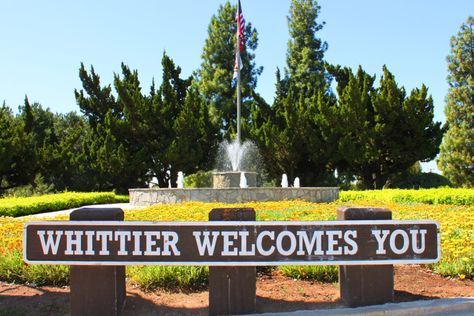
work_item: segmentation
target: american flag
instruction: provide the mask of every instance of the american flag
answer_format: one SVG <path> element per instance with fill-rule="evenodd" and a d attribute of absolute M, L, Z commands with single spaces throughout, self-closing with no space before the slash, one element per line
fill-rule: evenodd
<path fill-rule="evenodd" d="M 239 52 L 243 52 L 245 46 L 244 33 L 245 25 L 245 21 L 242 13 L 240 0 L 238 0 L 238 5 L 235 20 L 236 18 L 237 28 L 237 34 L 238 52 L 236 47 L 236 51 L 234 63 L 234 69 L 232 81 L 232 85 L 234 85 L 235 81 L 236 80 L 238 75 L 238 71 L 242 69 L 243 66 L 242 63 L 241 57 Z"/>
<path fill-rule="evenodd" d="M 234 70 L 232 80 L 232 87 L 235 83 L 236 78 L 237 79 L 239 69 L 240 70 L 242 70 L 243 67 L 241 58 L 240 54 L 236 54 L 235 56 L 234 65 Z"/>
<path fill-rule="evenodd" d="M 244 33 L 245 25 L 245 21 L 242 13 L 240 0 L 238 0 L 238 5 L 235 20 L 236 18 L 237 28 L 237 39 L 239 46 L 239 50 L 242 52 L 244 50 L 245 44 Z"/>

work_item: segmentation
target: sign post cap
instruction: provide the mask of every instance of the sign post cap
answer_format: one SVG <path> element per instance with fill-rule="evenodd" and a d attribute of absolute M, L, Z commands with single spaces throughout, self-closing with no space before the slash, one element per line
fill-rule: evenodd
<path fill-rule="evenodd" d="M 392 213 L 389 209 L 385 208 L 364 207 L 342 206 L 337 209 L 337 219 L 340 220 L 392 220 Z"/>
<path fill-rule="evenodd" d="M 84 221 L 89 220 L 101 221 L 116 220 L 124 220 L 124 211 L 120 208 L 107 208 L 89 207 L 85 207 L 73 211 L 70 215 L 70 220 Z"/>

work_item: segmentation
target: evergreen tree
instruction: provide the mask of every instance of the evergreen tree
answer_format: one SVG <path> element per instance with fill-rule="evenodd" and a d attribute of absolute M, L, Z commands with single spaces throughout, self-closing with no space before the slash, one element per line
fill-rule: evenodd
<path fill-rule="evenodd" d="M 25 125 L 24 130 L 25 128 L 25 132 L 30 133 L 33 131 L 34 119 L 33 112 L 32 114 L 32 109 L 27 96 L 25 95 L 24 105 L 22 109 L 20 106 L 20 111 L 22 112 L 23 120 Z"/>
<path fill-rule="evenodd" d="M 44 109 L 40 103 L 31 104 L 26 96 L 24 105 L 19 108 L 19 117 L 23 122 L 24 130 L 28 133 L 30 142 L 29 171 L 41 179 L 42 185 L 46 185 L 49 189 L 60 190 L 69 190 L 88 191 L 100 189 L 96 184 L 97 177 L 96 172 L 91 166 L 96 157 L 92 158 L 88 153 L 91 130 L 86 118 L 74 112 L 63 114 L 54 114 L 48 108 Z M 36 182 L 30 182 L 31 188 L 34 193 Z"/>
<path fill-rule="evenodd" d="M 182 171 L 186 174 L 190 174 L 195 173 L 200 170 L 208 170 L 212 167 L 217 149 L 217 143 L 216 139 L 218 139 L 217 131 L 210 122 L 209 113 L 208 108 L 196 89 L 190 88 L 187 94 L 180 112 L 178 116 L 173 122 L 173 126 L 174 137 L 171 138 L 171 142 L 166 152 L 166 160 L 171 161 L 172 170 L 169 171 L 173 176 L 172 183 L 175 184 L 177 171 Z"/>
<path fill-rule="evenodd" d="M 469 17 L 466 23 L 462 25 L 460 30 L 457 35 L 451 39 L 451 50 L 450 54 L 447 58 L 448 64 L 448 82 L 450 87 L 446 98 L 445 115 L 448 129 L 441 146 L 441 150 L 438 163 L 439 167 L 452 183 L 458 186 L 470 187 L 474 187 L 474 36 L 473 31 L 474 21 L 472 17 Z"/>
<path fill-rule="evenodd" d="M 82 62 L 79 71 L 79 76 L 84 90 L 79 91 L 75 90 L 76 101 L 80 107 L 83 114 L 87 117 L 90 124 L 95 130 L 98 124 L 104 124 L 105 118 L 108 112 L 116 113 L 120 113 L 120 108 L 111 92 L 112 90 L 110 85 L 101 88 L 99 75 L 95 73 L 95 68 L 91 66 L 89 74 L 85 68 Z"/>
<path fill-rule="evenodd" d="M 235 20 L 236 6 L 226 2 L 211 19 L 208 29 L 208 37 L 205 42 L 202 55 L 202 63 L 200 68 L 196 73 L 196 82 L 199 91 L 210 106 L 210 116 L 213 122 L 219 129 L 223 137 L 229 139 L 236 134 L 236 90 L 232 83 L 235 56 L 236 34 L 237 29 Z M 244 30 L 245 50 L 241 55 L 243 67 L 241 73 L 242 105 L 241 110 L 243 138 L 249 137 L 245 133 L 250 123 L 250 110 L 252 103 L 255 99 L 255 90 L 257 83 L 257 78 L 264 69 L 256 66 L 254 53 L 258 43 L 258 35 L 256 30 L 248 21 Z"/>
<path fill-rule="evenodd" d="M 316 36 L 323 26 L 316 21 L 320 8 L 315 0 L 292 0 L 288 22 L 290 37 L 288 44 L 287 63 L 283 78 L 277 69 L 276 97 L 268 114 L 260 114 L 260 118 L 266 116 L 265 122 L 256 126 L 254 133 L 258 140 L 260 148 L 270 175 L 275 179 L 279 179 L 282 173 L 287 173 L 291 182 L 297 176 L 301 178 L 302 183 L 306 186 L 328 184 L 329 178 L 328 153 L 316 119 L 319 111 L 318 104 L 335 102 L 330 92 L 330 78 L 324 68 L 324 54 L 328 45 Z"/>
<path fill-rule="evenodd" d="M 290 14 L 288 17 L 288 23 L 290 38 L 288 43 L 287 60 L 287 74 L 298 90 L 298 94 L 308 95 L 313 95 L 314 91 L 320 91 L 327 92 L 329 88 L 330 79 L 324 68 L 324 54 L 328 47 L 327 43 L 322 41 L 317 35 L 325 23 L 318 23 L 317 19 L 321 9 L 316 0 L 292 0 L 290 8 Z"/>
<path fill-rule="evenodd" d="M 61 191 L 65 190 L 80 191 L 89 191 L 97 189 L 95 185 L 95 172 L 91 167 L 90 155 L 88 153 L 89 140 L 91 140 L 91 129 L 85 117 L 73 112 L 65 114 L 57 114 L 54 118 L 54 128 L 57 139 L 49 153 L 41 163 L 46 167 L 43 176 L 46 182 L 54 186 L 55 190 Z"/>
<path fill-rule="evenodd" d="M 177 172 L 182 171 L 186 174 L 191 174 L 200 169 L 205 170 L 209 168 L 215 154 L 218 139 L 217 130 L 210 121 L 209 114 L 209 109 L 200 96 L 196 88 L 192 86 L 192 78 L 181 79 L 181 68 L 175 65 L 171 58 L 164 54 L 162 60 L 163 71 L 162 82 L 157 92 L 153 87 L 150 95 L 152 115 L 148 115 L 145 119 L 148 129 L 148 145 L 151 164 L 150 170 L 153 176 L 157 177 L 160 187 L 166 187 L 171 183 L 172 187 L 176 185 Z"/>
<path fill-rule="evenodd" d="M 331 165 L 338 170 L 338 174 L 349 175 L 349 180 L 354 174 L 358 175 L 353 165 L 361 166 L 367 163 L 368 159 L 377 155 L 376 150 L 371 146 L 369 146 L 369 139 L 373 138 L 374 134 L 373 128 L 374 124 L 374 112 L 371 98 L 375 96 L 376 92 L 373 85 L 376 78 L 366 74 L 360 66 L 355 76 L 350 68 L 344 67 L 327 65 L 328 72 L 335 78 L 337 83 L 336 90 L 338 94 L 338 101 L 330 104 L 317 104 L 320 112 L 317 118 L 318 122 L 321 128 L 323 138 L 326 142 L 326 149 L 330 156 Z"/>
<path fill-rule="evenodd" d="M 93 176 L 99 190 L 115 189 L 125 192 L 128 188 L 142 186 L 153 177 L 157 177 L 161 187 L 175 186 L 177 171 L 191 173 L 202 168 L 208 168 L 216 146 L 217 131 L 210 122 L 208 108 L 195 89 L 191 88 L 192 78 L 181 79 L 181 68 L 175 65 L 171 58 L 164 54 L 162 59 L 163 73 L 163 80 L 158 90 L 153 82 L 148 95 L 143 93 L 137 71 L 132 71 L 122 63 L 120 75 L 116 74 L 114 80 L 114 87 L 118 97 L 113 96 L 111 86 L 102 87 L 98 76 L 92 67 L 89 74 L 81 64 L 80 76 L 84 89 L 76 93 L 77 101 L 91 124 L 91 133 L 84 137 L 91 137 L 82 161 L 90 161 L 92 169 L 96 172 Z"/>
<path fill-rule="evenodd" d="M 81 109 L 88 119 L 93 131 L 87 152 L 90 156 L 86 159 L 91 162 L 91 166 L 95 173 L 96 190 L 108 190 L 115 189 L 121 192 L 126 192 L 130 187 L 143 186 L 146 180 L 146 168 L 144 148 L 139 145 L 138 130 L 136 126 L 140 122 L 138 114 L 143 105 L 137 74 L 130 72 L 126 66 L 122 65 L 123 80 L 115 75 L 115 84 L 117 91 L 124 86 L 134 99 L 125 97 L 122 92 L 117 99 L 111 94 L 112 86 L 101 87 L 100 78 L 91 66 L 90 74 L 86 71 L 82 63 L 79 73 L 84 90 L 76 91 L 76 99 Z"/>
<path fill-rule="evenodd" d="M 32 172 L 31 163 L 32 150 L 31 145 L 31 135 L 25 131 L 25 127 L 22 120 L 14 116 L 10 108 L 4 103 L 0 108 L 0 197 L 6 189 L 12 188 L 32 182 L 34 178 L 34 173 Z"/>
<path fill-rule="evenodd" d="M 52 162 L 52 153 L 58 142 L 58 138 L 56 134 L 54 123 L 55 119 L 55 114 L 51 112 L 49 108 L 44 109 L 41 104 L 37 103 L 30 104 L 28 97 L 25 97 L 24 105 L 19 107 L 19 119 L 23 120 L 24 129 L 30 136 L 30 143 L 29 145 L 31 150 L 29 167 L 31 173 L 41 176 L 47 184 L 52 184 L 52 179 L 50 179 L 51 170 L 55 168 L 56 164 Z M 34 191 L 34 182 L 33 185 L 32 183 Z"/>
<path fill-rule="evenodd" d="M 339 95 L 338 102 L 330 106 L 320 106 L 318 119 L 327 143 L 336 145 L 332 159 L 339 171 L 357 175 L 367 188 L 382 188 L 389 177 L 394 174 L 406 170 L 417 161 L 429 161 L 436 156 L 443 132 L 440 122 L 433 122 L 433 102 L 425 86 L 412 90 L 408 98 L 404 88 L 397 85 L 394 77 L 384 65 L 379 88 L 373 86 L 375 78 L 364 72 L 360 66 L 355 76 L 349 68 L 333 67 L 327 67 L 338 83 L 337 91 Z"/>

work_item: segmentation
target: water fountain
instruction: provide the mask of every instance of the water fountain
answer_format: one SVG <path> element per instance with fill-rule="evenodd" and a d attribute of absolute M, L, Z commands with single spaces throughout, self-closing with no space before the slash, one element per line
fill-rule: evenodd
<path fill-rule="evenodd" d="M 258 164 L 258 155 L 256 146 L 250 142 L 246 142 L 239 147 L 232 143 L 222 143 L 217 164 L 218 171 L 213 173 L 213 188 L 184 188 L 184 175 L 180 172 L 177 180 L 178 188 L 161 188 L 129 189 L 130 204 L 137 206 L 149 206 L 155 204 L 167 204 L 191 201 L 237 203 L 256 201 L 304 200 L 312 202 L 330 202 L 336 200 L 339 195 L 339 187 L 300 187 L 300 178 L 294 178 L 293 187 L 289 187 L 289 180 L 286 174 L 282 175 L 281 187 L 257 187 L 257 171 L 261 170 Z"/>
<path fill-rule="evenodd" d="M 256 201 L 274 201 L 299 199 L 314 202 L 328 202 L 336 200 L 339 195 L 339 187 L 309 188 L 299 188 L 299 179 L 294 181 L 294 187 L 289 187 L 286 173 L 282 179 L 281 187 L 257 187 L 257 172 L 261 171 L 258 161 L 259 154 L 256 146 L 251 142 L 247 141 L 242 143 L 240 125 L 241 119 L 240 110 L 241 104 L 240 67 L 236 67 L 237 73 L 237 83 L 236 87 L 237 97 L 237 112 L 236 121 L 237 132 L 236 139 L 232 142 L 225 142 L 221 144 L 218 155 L 217 170 L 213 174 L 213 188 L 183 188 L 182 179 L 178 175 L 178 188 L 161 189 L 157 188 L 141 189 L 129 189 L 130 203 L 137 206 L 147 206 L 162 203 L 177 203 L 191 201 L 237 203 Z M 237 49 L 237 55 L 241 50 Z"/>
<path fill-rule="evenodd" d="M 243 173 L 247 183 L 247 187 L 257 187 L 257 173 L 256 171 L 258 167 L 255 159 L 258 159 L 258 150 L 255 144 L 249 141 L 240 144 L 235 140 L 231 142 L 225 141 L 219 145 L 220 146 L 217 157 L 217 164 L 216 168 L 218 171 L 213 172 L 213 188 L 237 188 L 241 187 L 241 174 Z"/>

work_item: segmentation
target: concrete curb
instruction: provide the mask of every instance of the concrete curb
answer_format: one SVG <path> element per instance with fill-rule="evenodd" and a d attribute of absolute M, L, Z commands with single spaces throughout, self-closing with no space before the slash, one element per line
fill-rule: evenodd
<path fill-rule="evenodd" d="M 268 313 L 260 314 L 258 315 L 273 316 L 289 315 L 296 316 L 323 315 L 337 316 L 348 315 L 380 316 L 391 315 L 399 316 L 404 315 L 416 316 L 427 315 L 470 315 L 474 314 L 474 298 L 468 297 L 464 298 L 454 298 L 416 301 L 400 303 L 391 303 L 364 307 L 350 308 L 324 309 L 301 311 L 278 313 Z"/>

